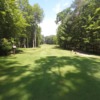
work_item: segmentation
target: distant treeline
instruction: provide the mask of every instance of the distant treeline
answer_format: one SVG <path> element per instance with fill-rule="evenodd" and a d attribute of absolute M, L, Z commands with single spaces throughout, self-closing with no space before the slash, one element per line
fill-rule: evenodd
<path fill-rule="evenodd" d="M 49 36 L 45 36 L 44 39 L 44 43 L 49 44 L 57 44 L 57 36 L 55 35 L 51 35 Z"/>

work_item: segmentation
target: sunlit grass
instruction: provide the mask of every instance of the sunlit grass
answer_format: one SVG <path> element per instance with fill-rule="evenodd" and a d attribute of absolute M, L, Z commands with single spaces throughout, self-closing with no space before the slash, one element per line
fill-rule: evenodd
<path fill-rule="evenodd" d="M 23 51 L 18 54 L 13 55 L 6 57 L 0 57 L 0 100 L 99 100 L 100 98 L 100 59 L 98 56 L 98 58 L 94 56 L 90 58 L 88 57 L 82 57 L 76 54 L 69 51 L 60 49 L 56 47 L 53 45 L 44 45 L 40 47 L 42 48 L 35 48 L 21 49 L 19 50 Z"/>

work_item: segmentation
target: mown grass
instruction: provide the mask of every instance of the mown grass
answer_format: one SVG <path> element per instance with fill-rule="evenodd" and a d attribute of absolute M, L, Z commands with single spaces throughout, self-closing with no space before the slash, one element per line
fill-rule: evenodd
<path fill-rule="evenodd" d="M 90 58 L 88 57 L 82 57 L 75 54 L 69 51 L 59 49 L 54 47 L 56 46 L 44 45 L 40 47 L 42 48 L 38 48 L 32 49 L 34 48 L 26 49 L 22 49 L 20 50 L 24 51 L 19 54 L 13 55 L 6 57 L 0 57 L 0 100 L 100 100 L 100 57 L 96 58 L 95 57 L 95 56 Z"/>

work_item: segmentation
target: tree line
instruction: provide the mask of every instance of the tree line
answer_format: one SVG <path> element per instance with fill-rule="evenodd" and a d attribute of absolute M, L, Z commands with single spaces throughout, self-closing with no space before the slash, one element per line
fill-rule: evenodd
<path fill-rule="evenodd" d="M 50 36 L 45 36 L 44 39 L 44 43 L 49 44 L 57 44 L 57 36 L 55 35 L 48 35 Z"/>
<path fill-rule="evenodd" d="M 95 53 L 100 54 L 100 1 L 98 0 L 75 0 L 70 7 L 65 9 L 57 14 L 56 21 L 57 25 L 59 22 L 59 26 L 57 30 L 57 35 L 58 43 L 61 48 L 72 50 L 78 50 L 82 51 Z"/>
<path fill-rule="evenodd" d="M 11 50 L 12 46 L 13 45 L 17 45 L 19 47 L 36 47 L 40 45 L 42 38 L 41 32 L 41 28 L 38 24 L 43 20 L 44 15 L 43 10 L 38 4 L 30 5 L 28 0 L 0 0 L 0 55 L 7 54 Z"/>

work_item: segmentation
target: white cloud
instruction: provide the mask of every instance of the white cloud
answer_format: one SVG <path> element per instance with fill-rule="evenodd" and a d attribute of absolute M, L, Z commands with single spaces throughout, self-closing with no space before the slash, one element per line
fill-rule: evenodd
<path fill-rule="evenodd" d="M 68 7 L 69 5 L 69 3 L 68 2 L 64 4 L 64 7 Z"/>
<path fill-rule="evenodd" d="M 40 25 L 42 29 L 42 34 L 45 36 L 51 35 L 55 35 L 56 33 L 57 28 L 60 24 L 59 22 L 59 25 L 56 25 L 55 21 L 56 19 L 56 14 L 63 10 L 64 9 L 68 7 L 69 7 L 71 2 L 68 1 L 67 3 L 66 0 L 58 0 L 58 1 L 52 10 L 53 10 L 52 13 L 54 14 L 53 18 L 49 18 L 52 16 L 46 17 L 45 17 L 43 21 Z M 44 0 L 47 1 L 49 0 Z"/>
<path fill-rule="evenodd" d="M 60 12 L 62 10 L 61 3 L 57 3 L 59 4 L 56 4 L 54 8 L 53 9 L 53 10 L 56 14 Z"/>
<path fill-rule="evenodd" d="M 50 19 L 44 19 L 44 20 L 40 25 L 42 29 L 42 33 L 44 36 L 55 35 L 56 33 L 57 26 L 54 20 L 55 19 L 48 18 Z"/>
<path fill-rule="evenodd" d="M 66 0 L 60 0 L 55 6 L 53 9 L 53 10 L 56 14 L 68 7 L 69 7 L 71 2 L 67 1 L 66 3 Z"/>

